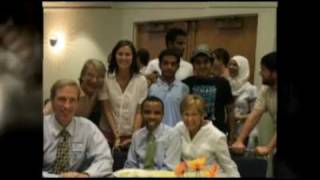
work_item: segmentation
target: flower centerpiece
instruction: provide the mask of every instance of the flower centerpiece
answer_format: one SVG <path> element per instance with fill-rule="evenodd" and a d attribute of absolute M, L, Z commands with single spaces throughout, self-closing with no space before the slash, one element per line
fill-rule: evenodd
<path fill-rule="evenodd" d="M 218 171 L 219 171 L 219 167 L 217 164 L 213 164 L 209 166 L 205 166 L 206 162 L 206 158 L 200 157 L 202 158 L 194 159 L 196 160 L 184 161 L 182 162 L 177 165 L 175 171 L 175 175 L 179 177 L 214 177 L 216 176 Z"/>

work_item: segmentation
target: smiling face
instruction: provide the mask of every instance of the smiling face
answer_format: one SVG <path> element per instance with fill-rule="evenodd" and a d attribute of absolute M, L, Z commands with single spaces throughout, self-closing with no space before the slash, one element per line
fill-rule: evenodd
<path fill-rule="evenodd" d="M 203 116 L 200 112 L 196 106 L 191 105 L 187 107 L 186 107 L 182 114 L 183 121 L 185 125 L 191 134 L 196 134 L 200 128 L 201 127 L 201 123 L 204 117 Z"/>
<path fill-rule="evenodd" d="M 126 46 L 121 47 L 117 50 L 116 55 L 116 63 L 118 64 L 118 68 L 122 70 L 126 70 L 130 69 L 130 67 L 132 63 L 133 58 L 133 54 L 129 46 L 126 45 Z"/>
<path fill-rule="evenodd" d="M 228 64 L 228 67 L 230 75 L 232 78 L 236 77 L 239 73 L 239 66 L 235 60 L 233 59 L 231 59 Z"/>
<path fill-rule="evenodd" d="M 81 86 L 85 93 L 89 95 L 91 95 L 97 91 L 98 90 L 102 88 L 104 79 L 104 74 L 98 72 L 96 67 L 92 64 L 88 64 L 86 68 L 86 70 L 81 78 Z"/>
<path fill-rule="evenodd" d="M 71 121 L 76 111 L 78 104 L 78 88 L 75 86 L 66 85 L 56 90 L 56 92 L 55 96 L 52 100 L 52 107 L 55 114 L 56 119 L 64 126 L 68 125 Z"/>
<path fill-rule="evenodd" d="M 163 116 L 163 109 L 162 104 L 158 101 L 147 101 L 145 102 L 144 102 L 142 110 L 142 118 L 146 125 L 146 128 L 150 131 L 152 131 L 157 128 L 160 123 L 161 123 Z"/>
<path fill-rule="evenodd" d="M 210 75 L 211 67 L 212 69 L 212 64 L 208 56 L 204 55 L 199 55 L 195 57 L 193 64 L 194 70 L 196 75 L 199 76 L 204 77 L 208 77 Z"/>

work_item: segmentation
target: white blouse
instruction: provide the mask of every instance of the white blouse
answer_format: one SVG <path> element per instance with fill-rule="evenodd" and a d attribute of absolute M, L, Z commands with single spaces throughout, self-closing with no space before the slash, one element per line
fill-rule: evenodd
<path fill-rule="evenodd" d="M 190 135 L 188 130 L 183 122 L 179 122 L 175 127 L 176 131 L 181 135 L 182 139 L 182 160 L 193 160 L 200 157 L 206 157 L 207 161 L 206 165 L 210 165 L 216 162 L 220 167 L 222 171 L 222 174 L 224 174 L 228 177 L 241 177 L 238 171 L 237 166 L 230 156 L 226 139 L 226 136 L 213 125 L 211 121 L 207 121 L 207 124 L 201 127 L 201 128 L 193 138 L 191 141 Z"/>
<path fill-rule="evenodd" d="M 112 74 L 107 74 L 105 80 L 103 89 L 99 95 L 99 100 L 109 100 L 111 104 L 113 112 L 113 115 L 117 124 L 119 130 L 120 136 L 132 135 L 134 126 L 134 120 L 137 108 L 147 96 L 148 88 L 147 81 L 145 77 L 139 73 L 134 75 L 131 79 L 124 92 L 123 93 L 116 79 L 115 73 Z M 100 122 L 100 126 L 102 130 L 106 131 L 107 130 L 111 130 L 109 126 L 103 118 Z M 104 118 L 104 116 L 101 117 Z"/>

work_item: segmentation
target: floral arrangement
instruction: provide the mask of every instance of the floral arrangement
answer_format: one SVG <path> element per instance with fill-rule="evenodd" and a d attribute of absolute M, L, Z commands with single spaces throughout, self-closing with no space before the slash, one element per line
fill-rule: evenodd
<path fill-rule="evenodd" d="M 181 177 L 189 176 L 190 177 L 214 177 L 216 176 L 218 171 L 219 171 L 219 166 L 216 164 L 214 164 L 208 167 L 209 166 L 205 166 L 206 160 L 206 158 L 199 158 L 197 159 L 188 161 L 184 161 L 180 163 L 176 166 L 175 173 L 176 176 Z"/>

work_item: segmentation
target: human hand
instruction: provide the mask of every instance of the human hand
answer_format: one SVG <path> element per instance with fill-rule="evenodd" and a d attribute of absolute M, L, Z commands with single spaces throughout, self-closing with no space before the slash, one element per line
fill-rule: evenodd
<path fill-rule="evenodd" d="M 119 146 L 123 148 L 125 148 L 129 147 L 131 143 L 131 139 L 125 139 L 125 140 L 121 142 Z"/>
<path fill-rule="evenodd" d="M 245 150 L 245 146 L 242 142 L 237 140 L 236 142 L 231 145 L 230 149 L 235 153 L 239 154 L 243 154 Z"/>
<path fill-rule="evenodd" d="M 271 148 L 270 148 L 267 146 L 257 146 L 255 151 L 257 155 L 263 156 L 267 155 L 271 152 Z"/>

